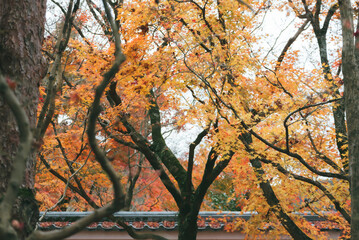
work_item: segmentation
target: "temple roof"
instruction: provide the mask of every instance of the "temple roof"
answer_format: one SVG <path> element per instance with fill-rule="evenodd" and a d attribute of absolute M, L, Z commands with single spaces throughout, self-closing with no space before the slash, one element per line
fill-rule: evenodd
<path fill-rule="evenodd" d="M 178 212 L 133 212 L 121 211 L 113 214 L 115 218 L 120 218 L 135 230 L 140 231 L 156 230 L 157 231 L 169 231 L 176 230 L 178 226 L 177 221 Z M 257 213 L 249 212 L 238 212 L 224 211 L 222 212 L 200 212 L 198 219 L 198 229 L 201 231 L 207 231 L 211 230 L 214 231 L 223 230 L 225 225 L 231 222 L 233 222 L 239 219 L 248 220 Z M 44 217 L 44 212 L 41 212 L 42 219 L 38 226 L 39 230 L 51 230 L 60 229 L 70 224 L 75 221 L 92 213 L 93 212 L 47 212 Z M 93 231 L 125 231 L 122 227 L 106 218 L 105 218 L 98 222 L 94 223 L 85 228 L 86 230 Z M 308 221 L 317 226 L 328 226 L 325 219 L 318 216 L 318 215 L 307 213 L 309 214 L 297 213 Z M 329 229 L 334 230 L 338 229 L 335 225 Z M 318 227 L 323 230 L 329 230 L 324 227 Z"/>

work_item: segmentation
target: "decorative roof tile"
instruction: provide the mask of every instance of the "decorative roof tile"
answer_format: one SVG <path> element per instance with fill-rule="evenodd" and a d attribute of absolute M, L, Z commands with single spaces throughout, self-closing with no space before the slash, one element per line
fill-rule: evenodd
<path fill-rule="evenodd" d="M 135 230 L 140 231 L 171 231 L 176 230 L 178 226 L 177 221 L 178 212 L 127 212 L 121 211 L 114 214 L 114 218 L 120 218 Z M 225 225 L 235 221 L 239 218 L 245 220 L 247 220 L 257 213 L 227 212 L 200 212 L 198 219 L 198 229 L 201 231 L 213 231 L 224 230 Z M 84 217 L 92 213 L 90 212 L 47 212 L 38 225 L 40 230 L 51 230 L 60 229 L 83 217 Z M 125 231 L 122 227 L 117 224 L 112 222 L 106 218 L 101 221 L 94 223 L 86 227 L 87 230 L 92 231 L 98 230 L 105 231 Z M 328 225 L 326 220 L 316 215 L 310 214 L 305 214 L 297 213 L 322 230 L 328 230 Z M 334 224 L 330 225 L 330 230 L 339 230 L 338 226 Z M 44 215 L 43 211 L 40 215 Z"/>

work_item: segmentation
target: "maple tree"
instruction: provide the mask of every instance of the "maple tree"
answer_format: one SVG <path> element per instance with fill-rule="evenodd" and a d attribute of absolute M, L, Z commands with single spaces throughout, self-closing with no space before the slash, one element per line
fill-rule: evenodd
<path fill-rule="evenodd" d="M 348 157 L 348 138 L 347 131 L 355 131 L 355 120 L 345 119 L 344 110 L 347 115 L 355 115 L 353 95 L 351 84 L 355 84 L 356 69 L 354 57 L 356 50 L 353 37 L 357 37 L 353 27 L 353 18 L 350 1 L 333 2 L 329 1 L 308 1 L 295 2 L 289 1 L 288 8 L 292 10 L 301 21 L 301 25 L 293 37 L 288 42 L 279 56 L 272 64 L 273 68 L 264 67 L 267 71 L 262 75 L 268 83 L 282 92 L 281 99 L 270 98 L 275 101 L 270 106 L 270 101 L 265 101 L 269 109 L 261 116 L 255 108 L 254 113 L 250 118 L 261 123 L 253 127 L 252 123 L 244 118 L 231 102 L 220 100 L 224 107 L 231 110 L 247 134 L 248 139 L 240 139 L 245 145 L 246 149 L 253 157 L 248 159 L 253 166 L 266 200 L 271 208 L 265 210 L 266 214 L 274 213 L 285 228 L 296 239 L 308 239 L 310 235 L 318 237 L 314 230 L 299 233 L 295 227 L 286 225 L 285 221 L 286 215 L 296 219 L 291 213 L 306 209 L 321 214 L 320 210 L 331 210 L 325 213 L 326 218 L 338 223 L 343 229 L 343 238 L 347 237 L 351 226 L 351 239 L 356 239 L 356 226 L 353 220 L 355 216 L 355 189 L 352 184 L 356 183 L 355 156 L 355 133 L 349 139 L 349 146 L 353 143 Z M 298 52 L 290 52 L 289 48 L 307 26 L 311 26 L 318 49 L 319 62 L 314 70 L 301 69 L 292 63 L 301 62 L 298 58 Z M 341 22 L 343 33 L 338 33 L 328 26 Z M 282 118 L 276 111 L 275 122 L 271 122 L 269 113 L 273 114 L 274 109 L 281 109 Z M 289 194 L 294 184 L 299 184 L 294 195 Z M 339 47 L 342 36 L 344 44 L 342 56 Z M 303 229 L 308 228 L 299 221 L 295 222 Z M 352 205 L 349 196 L 349 182 L 352 196 Z M 281 8 L 287 4 L 283 2 L 276 6 Z M 311 41 L 310 34 L 306 34 L 306 40 Z M 258 209 L 255 202 L 251 209 Z M 327 48 L 331 43 L 335 50 Z M 342 98 L 344 89 L 345 103 Z M 322 107 L 331 103 L 331 107 Z M 248 231 L 255 231 L 259 229 L 248 229 Z M 261 150 L 260 143 L 265 145 Z M 339 9 L 342 17 L 339 19 Z M 270 188 L 275 190 L 274 195 Z M 349 123 L 347 128 L 345 120 Z M 254 145 L 256 140 L 259 145 Z M 290 72 L 295 73 L 292 77 Z M 272 172 L 277 169 L 277 173 Z"/>
<path fill-rule="evenodd" d="M 303 70 L 294 69 L 293 62 L 297 61 L 296 53 L 287 53 L 290 42 L 275 63 L 267 63 L 275 66 L 273 75 L 263 71 L 256 62 L 259 57 L 250 55 L 245 50 L 239 57 L 231 53 L 224 19 L 214 21 L 205 15 L 206 5 L 202 6 L 194 2 L 184 3 L 180 2 L 188 20 L 175 11 L 175 3 L 164 5 L 159 14 L 147 3 L 129 5 L 127 10 L 124 6 L 116 17 L 121 18 L 122 14 L 134 14 L 144 17 L 137 22 L 122 23 L 121 30 L 126 42 L 124 46 L 129 63 L 120 70 L 120 80 L 109 89 L 107 97 L 109 102 L 102 120 L 109 126 L 103 126 L 109 138 L 137 150 L 139 143 L 149 159 L 152 152 L 172 159 L 177 166 L 175 170 L 168 169 L 177 182 L 186 183 L 184 175 L 177 173 L 183 170 L 169 150 L 145 149 L 146 145 L 155 145 L 162 137 L 156 126 L 163 122 L 157 117 L 164 112 L 177 111 L 177 122 L 203 123 L 205 118 L 215 122 L 216 127 L 212 130 L 208 143 L 214 145 L 213 151 L 236 156 L 240 163 L 232 168 L 235 173 L 239 171 L 252 172 L 252 176 L 246 176 L 246 184 L 235 185 L 240 192 L 257 189 L 258 193 L 252 194 L 251 203 L 244 209 L 255 210 L 261 213 L 257 218 L 261 220 L 264 215 L 269 216 L 274 213 L 287 231 L 296 239 L 307 238 L 309 232 L 316 234 L 316 230 L 305 223 L 294 222 L 291 218 L 297 218 L 292 212 L 316 209 L 320 205 L 334 206 L 347 222 L 340 218 L 336 220 L 343 226 L 348 226 L 349 216 L 346 198 L 347 180 L 345 173 L 347 166 L 345 131 L 343 121 L 342 109 L 339 104 L 333 108 L 335 121 L 334 135 L 326 134 L 326 139 L 321 137 L 324 131 L 329 132 L 330 126 L 318 127 L 324 122 L 321 118 L 330 114 L 329 109 L 322 107 L 334 101 L 325 101 L 330 96 L 327 92 L 328 84 L 318 88 L 317 83 L 325 83 L 312 80 L 323 76 L 329 83 L 332 78 L 328 72 L 329 62 L 321 53 L 323 73 L 319 70 L 310 72 L 310 77 Z M 152 126 L 152 139 L 144 138 L 135 130 L 137 115 L 140 106 L 146 106 L 142 113 L 149 115 Z M 336 137 L 342 160 L 341 164 L 330 159 L 337 158 L 335 148 L 330 150 L 331 154 L 322 156 L 321 151 L 326 151 L 327 145 L 316 146 L 317 139 L 326 144 L 333 141 L 332 135 Z M 185 116 L 178 107 L 179 103 L 178 96 L 181 91 L 192 95 L 195 103 L 190 106 L 193 110 L 185 110 Z M 306 159 L 314 156 L 320 159 L 340 173 L 329 173 L 313 168 Z M 323 40 L 324 29 L 317 29 L 316 19 L 305 20 L 298 33 L 311 21 L 318 36 L 318 43 L 323 52 Z M 96 73 L 95 69 L 85 66 L 99 64 L 102 59 L 94 59 L 86 62 L 82 73 L 88 79 Z M 314 81 L 314 86 L 308 86 L 319 92 L 319 97 L 303 90 L 303 86 Z M 160 38 L 150 31 L 150 27 L 157 29 L 164 26 L 164 37 Z M 258 71 L 261 75 L 251 79 L 240 73 L 248 71 Z M 240 34 L 247 42 L 256 42 L 254 38 L 242 30 Z M 194 7 L 199 13 L 188 16 L 184 5 Z M 316 180 L 318 175 L 337 178 L 336 182 Z M 159 65 L 161 70 L 170 69 L 168 76 L 153 72 Z M 288 198 L 288 192 L 294 185 L 301 189 L 301 193 L 295 192 Z M 279 176 L 285 179 L 292 178 L 302 182 L 269 180 Z M 333 16 L 337 7 L 329 8 L 327 22 Z M 301 85 L 292 81 L 305 76 L 308 80 Z M 180 199 L 171 185 L 166 187 L 175 198 Z M 69 97 L 76 101 L 82 98 L 79 93 L 74 93 Z M 308 169 L 303 169 L 300 164 L 283 156 L 283 154 L 296 159 Z M 149 51 L 154 39 L 158 41 L 156 50 Z M 330 93 L 340 95 L 336 83 Z M 261 190 L 268 205 L 257 204 L 262 198 Z M 314 149 L 313 153 L 299 150 L 304 147 Z M 284 122 L 284 128 L 276 123 L 281 117 Z M 161 169 L 154 160 L 151 165 L 157 170 Z M 305 204 L 300 205 L 299 195 L 303 195 Z M 295 168 L 300 174 L 295 174 L 286 168 Z M 296 5 L 291 4 L 293 10 L 301 15 Z M 180 29 L 171 30 L 171 27 L 180 24 Z M 334 195 L 327 189 L 339 189 Z M 278 139 L 285 129 L 285 139 Z M 300 111 L 301 120 L 294 115 Z M 297 128 L 295 132 L 289 132 L 289 128 Z M 260 136 L 252 129 L 260 129 Z M 260 139 L 256 143 L 251 134 Z M 112 112 L 111 105 L 117 107 L 116 111 Z M 159 143 L 158 148 L 163 149 L 165 145 Z M 157 18 L 164 21 L 158 26 Z M 288 200 L 284 203 L 282 195 L 285 195 Z M 174 107 L 168 99 L 178 105 Z M 166 85 L 170 79 L 172 85 Z M 283 93 L 289 97 L 283 99 Z M 252 96 L 261 96 L 256 100 Z M 275 157 L 282 161 L 273 161 Z M 274 150 L 270 153 L 268 146 Z M 305 12 L 309 7 L 304 5 Z M 319 12 L 315 17 L 319 20 Z M 201 109 L 205 110 L 201 117 Z M 304 233 L 299 227 L 306 229 Z M 263 133 L 268 139 L 262 138 Z M 235 176 L 245 176 L 243 173 Z M 337 212 L 331 218 L 336 218 Z M 181 35 L 187 33 L 186 38 Z M 285 176 L 278 175 L 278 171 Z M 203 21 L 203 25 L 197 24 Z M 287 62 L 283 62 L 284 56 Z"/>
<path fill-rule="evenodd" d="M 234 154 L 233 150 L 219 152 L 220 140 L 207 135 L 217 136 L 220 120 L 213 106 L 207 105 L 201 112 L 196 103 L 186 106 L 181 100 L 181 94 L 193 94 L 201 88 L 194 89 L 196 79 L 183 72 L 186 68 L 183 58 L 182 35 L 192 31 L 193 36 L 187 39 L 196 45 L 198 40 L 196 30 L 186 22 L 193 24 L 202 21 L 211 28 L 212 23 L 207 21 L 217 22 L 216 16 L 212 14 L 208 16 L 201 14 L 199 7 L 191 3 L 187 4 L 171 2 L 159 4 L 150 2 L 128 2 L 118 8 L 116 17 L 120 24 L 120 32 L 124 42 L 123 47 L 127 59 L 107 91 L 106 100 L 101 103 L 102 111 L 98 120 L 102 145 L 112 159 L 115 166 L 121 168 L 121 160 L 125 157 L 118 145 L 128 147 L 143 154 L 165 187 L 172 196 L 179 210 L 180 239 L 195 239 L 197 231 L 197 216 L 208 188 L 228 164 Z M 80 67 L 66 66 L 67 72 L 75 81 L 63 87 L 63 98 L 58 105 L 59 116 L 67 116 L 61 127 L 55 120 L 48 130 L 47 137 L 40 153 L 40 160 L 50 171 L 64 182 L 75 192 L 89 201 L 93 208 L 99 204 L 88 196 L 85 189 L 100 185 L 108 185 L 94 169 L 93 165 L 87 163 L 88 159 L 84 144 L 78 145 L 78 150 L 72 141 L 83 132 L 85 127 L 80 123 L 87 120 L 83 118 L 88 108 L 88 103 L 93 100 L 90 89 L 97 84 L 101 74 L 109 65 L 110 56 L 114 53 L 112 47 L 99 50 L 90 44 L 74 40 L 68 44 L 74 49 L 72 65 L 80 63 Z M 187 163 L 180 159 L 170 150 L 164 139 L 162 127 L 168 121 L 171 126 L 172 119 L 163 120 L 162 116 L 165 112 L 170 115 L 176 113 L 175 125 L 178 129 L 190 121 L 205 128 L 190 145 Z M 195 158 L 195 149 L 206 136 L 206 144 L 213 146 L 209 149 L 203 148 L 204 152 Z M 144 117 L 149 124 L 149 134 L 140 131 L 138 117 Z M 88 182 L 77 179 L 81 175 L 88 179 L 95 175 L 89 171 L 96 173 L 96 183 L 88 187 Z M 199 51 L 190 55 L 197 56 L 202 55 L 208 59 L 214 56 Z M 42 177 L 46 181 L 44 193 L 57 190 L 50 187 L 47 179 Z M 250 15 L 244 19 L 238 19 L 239 24 L 248 23 Z M 69 171 L 60 163 L 53 161 L 63 159 Z M 88 1 L 90 9 L 100 11 Z M 137 15 L 137 22 L 130 20 L 132 15 Z M 68 183 L 73 177 L 77 187 Z M 240 11 L 244 9 L 237 3 L 233 4 Z M 72 161 L 76 163 L 81 174 L 78 174 Z M 191 9 L 195 12 L 193 16 L 186 15 Z M 216 43 L 219 52 L 215 54 L 220 55 L 221 45 Z M 208 38 L 209 32 L 203 32 L 204 38 Z M 112 42 L 111 35 L 104 35 Z M 75 78 L 87 80 L 77 82 Z M 178 12 L 172 10 L 177 8 L 182 10 Z M 200 172 L 194 174 L 193 168 Z M 53 168 L 46 159 L 53 163 Z M 233 5 L 224 6 L 228 9 Z M 172 31 L 170 26 L 176 26 Z M 216 9 L 215 5 L 211 8 Z"/>
<path fill-rule="evenodd" d="M 192 170 L 194 165 L 194 148 L 205 135 L 211 131 L 211 136 L 208 140 L 213 147 L 204 163 L 204 174 L 208 174 L 214 166 L 213 161 L 219 156 L 219 152 L 229 158 L 219 164 L 219 174 L 236 152 L 238 158 L 254 154 L 251 148 L 238 145 L 238 134 L 240 140 L 248 145 L 248 141 L 252 141 L 245 128 L 238 126 L 239 115 L 246 114 L 248 124 L 256 125 L 262 121 L 257 117 L 266 117 L 265 113 L 259 113 L 260 108 L 267 108 L 267 113 L 273 111 L 268 103 L 250 101 L 250 96 L 259 90 L 249 85 L 250 78 L 244 76 L 241 72 L 256 70 L 255 58 L 244 51 L 239 56 L 231 53 L 227 34 L 225 18 L 221 11 L 227 8 L 232 9 L 232 5 L 223 6 L 218 15 L 221 19 L 211 15 L 205 16 L 206 4 L 202 7 L 194 2 L 184 3 L 177 3 L 186 15 L 171 10 L 178 9 L 171 3 L 162 7 L 161 11 L 156 12 L 151 4 L 144 2 L 122 7 L 122 14 L 135 14 L 144 18 L 139 18 L 139 22 L 130 21 L 122 23 L 121 30 L 125 42 L 124 46 L 128 64 L 120 70 L 121 79 L 110 87 L 107 97 L 110 104 L 108 115 L 103 114 L 103 121 L 107 121 L 106 134 L 120 143 L 141 151 L 159 173 L 162 181 L 174 198 L 180 210 L 190 212 L 188 220 L 183 216 L 183 225 L 195 226 L 196 217 L 205 192 L 209 186 L 204 186 L 204 191 L 200 187 L 209 183 L 199 183 L 200 196 L 191 201 Z M 186 115 L 179 119 L 179 123 L 189 121 L 202 124 L 206 118 L 209 125 L 213 122 L 214 129 L 204 130 L 190 150 L 187 174 L 178 160 L 167 147 L 158 124 L 162 124 L 159 108 L 163 112 L 167 110 L 182 112 L 178 107 L 180 91 L 184 94 L 190 93 L 195 101 L 190 107 L 192 111 L 185 109 Z M 281 208 L 275 209 L 280 205 L 269 181 L 265 181 L 265 174 L 261 169 L 261 162 L 256 158 L 244 163 L 258 175 L 250 180 L 261 180 L 261 188 L 267 200 L 287 230 L 297 238 L 301 235 L 306 235 Z M 145 111 L 151 120 L 152 139 L 148 140 L 136 131 L 134 111 L 138 111 L 139 106 L 146 106 Z M 87 60 L 82 69 L 86 79 L 90 79 L 97 71 L 85 65 L 94 66 L 102 61 L 98 58 L 90 61 L 87 54 Z M 278 99 L 281 91 L 275 92 L 272 87 L 268 88 L 262 85 L 261 93 L 265 99 L 265 94 L 269 94 L 276 105 L 286 104 Z M 179 195 L 160 165 L 155 157 L 159 157 L 177 182 L 184 198 Z M 245 29 L 251 29 L 248 23 L 251 16 L 243 20 L 248 25 L 239 33 L 247 42 L 256 41 Z M 166 32 L 161 39 L 149 30 L 150 26 Z M 169 69 L 169 73 L 164 75 L 150 70 Z M 154 41 L 157 40 L 157 51 L 149 52 Z M 235 114 L 230 119 L 226 115 L 231 113 L 222 108 L 227 108 Z M 192 38 L 187 36 L 184 43 L 182 34 L 192 33 Z M 165 19 L 158 24 L 155 17 Z M 190 9 L 198 13 L 189 16 Z M 240 47 L 240 42 L 233 41 L 236 47 Z M 119 128 L 113 127 L 111 123 L 120 124 Z M 239 109 L 232 108 L 232 100 L 236 105 Z M 180 25 L 175 31 L 169 27 Z M 186 233 L 194 234 L 196 230 L 192 229 Z M 117 89 L 121 94 L 116 94 L 116 85 L 121 85 Z M 257 83 L 263 79 L 251 79 Z M 182 201 L 187 204 L 181 209 Z M 240 84 L 233 81 L 240 78 Z M 168 105 L 173 101 L 177 106 Z M 304 95 L 297 95 L 298 100 Z M 118 108 L 113 111 L 110 106 Z M 203 101 L 198 95 L 204 96 Z M 204 25 L 198 25 L 202 20 Z M 122 16 L 119 11 L 118 19 Z M 79 94 L 73 93 L 78 98 Z M 277 99 L 273 96 L 277 93 Z"/>
<path fill-rule="evenodd" d="M 239 105 L 213 93 L 219 100 L 221 109 L 230 110 L 231 114 L 225 117 L 232 126 L 239 126 L 242 132 L 239 139 L 244 145 L 247 156 L 243 156 L 251 165 L 256 178 L 252 179 L 252 185 L 247 186 L 253 190 L 258 183 L 264 198 L 268 205 L 262 207 L 261 212 L 272 221 L 271 215 L 276 217 L 283 227 L 296 239 L 304 239 L 317 238 L 318 232 L 306 223 L 290 220 L 299 218 L 294 214 L 304 210 L 314 211 L 320 215 L 323 210 L 337 210 L 326 212 L 325 217 L 339 223 L 346 232 L 350 226 L 350 212 L 348 162 L 346 132 L 343 103 L 340 92 L 340 88 L 343 83 L 339 75 L 340 69 L 337 58 L 333 63 L 328 60 L 327 38 L 329 22 L 337 20 L 335 13 L 339 6 L 336 2 L 326 7 L 322 1 L 300 2 L 290 2 L 288 6 L 301 20 L 301 26 L 295 34 L 288 42 L 279 56 L 273 62 L 265 63 L 263 71 L 256 76 L 267 82 L 267 86 L 246 87 L 251 90 L 251 96 L 261 96 L 245 103 L 250 106 Z M 317 68 L 309 71 L 293 64 L 300 62 L 297 51 L 290 52 L 289 47 L 303 31 L 308 24 L 311 24 L 319 47 L 320 62 Z M 251 210 L 258 210 L 260 206 L 259 202 L 248 201 L 254 203 L 245 208 Z M 339 73 L 335 77 L 331 74 L 333 68 L 337 68 Z M 282 2 L 275 7 L 283 8 L 288 3 Z M 331 115 L 334 119 L 333 127 L 328 123 Z M 241 181 L 243 174 L 235 174 Z M 253 199 L 258 198 L 258 194 L 253 194 Z M 260 229 L 251 229 L 247 231 L 255 231 Z M 268 93 L 272 97 L 265 97 Z M 339 43 L 334 37 L 334 42 Z M 332 103 L 332 108 L 327 106 Z"/>

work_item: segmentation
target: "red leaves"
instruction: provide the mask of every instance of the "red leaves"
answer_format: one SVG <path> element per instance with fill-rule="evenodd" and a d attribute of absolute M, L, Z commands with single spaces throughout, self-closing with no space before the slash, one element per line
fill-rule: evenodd
<path fill-rule="evenodd" d="M 11 78 L 7 76 L 6 78 L 5 78 L 8 85 L 12 90 L 16 90 L 14 89 L 16 88 L 17 84 L 15 81 L 11 80 Z"/>
<path fill-rule="evenodd" d="M 81 99 L 78 93 L 76 92 L 72 92 L 70 95 L 70 101 L 74 103 L 79 103 Z"/>
<path fill-rule="evenodd" d="M 14 219 L 15 220 L 12 220 L 11 224 L 13 228 L 17 231 L 22 231 L 24 228 L 24 223 Z"/>

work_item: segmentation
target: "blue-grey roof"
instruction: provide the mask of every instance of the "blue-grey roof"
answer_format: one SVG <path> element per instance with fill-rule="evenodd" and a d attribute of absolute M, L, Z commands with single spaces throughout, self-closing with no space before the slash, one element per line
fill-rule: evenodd
<path fill-rule="evenodd" d="M 177 221 L 178 212 L 171 211 L 149 212 L 140 212 L 122 211 L 114 213 L 114 217 L 121 217 L 125 222 L 142 221 L 154 222 L 161 221 Z M 47 212 L 45 216 L 42 221 L 44 222 L 53 221 L 53 222 L 60 221 L 74 221 L 86 216 L 92 213 L 90 210 L 86 212 Z M 226 211 L 217 212 L 211 211 L 203 211 L 199 213 L 200 218 L 211 218 L 218 219 L 226 217 L 227 219 L 240 218 L 247 220 L 252 216 L 257 214 L 252 212 Z M 326 220 L 317 215 L 308 213 L 296 213 L 299 215 L 303 216 L 306 220 L 311 221 L 322 221 Z M 41 217 L 45 212 L 40 212 Z M 108 220 L 107 218 L 103 221 Z"/>
<path fill-rule="evenodd" d="M 120 218 L 130 226 L 136 230 L 146 231 L 147 230 L 154 230 L 158 231 L 165 230 L 176 230 L 178 226 L 177 221 L 178 212 L 133 212 L 121 211 L 114 214 L 114 218 Z M 223 230 L 225 223 L 220 219 L 226 219 L 226 222 L 234 221 L 239 218 L 246 220 L 257 213 L 228 211 L 218 212 L 208 211 L 208 212 L 199 212 L 199 219 L 203 220 L 202 224 L 199 225 L 199 230 Z M 57 224 L 60 222 L 68 224 L 88 215 L 93 212 L 47 212 L 39 225 L 39 229 L 44 230 L 49 230 L 60 229 L 64 227 L 63 224 Z M 91 225 L 86 228 L 88 230 L 117 231 L 123 231 L 123 228 L 115 224 L 109 225 L 107 221 L 111 221 L 105 218 L 101 221 Z M 325 221 L 325 219 L 313 214 L 304 214 L 298 213 L 298 215 L 302 215 L 306 220 L 314 222 L 317 221 Z M 219 220 L 214 225 L 213 220 Z M 41 217 L 45 212 L 41 212 Z M 49 224 L 42 224 L 44 223 L 51 223 Z"/>

